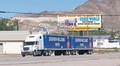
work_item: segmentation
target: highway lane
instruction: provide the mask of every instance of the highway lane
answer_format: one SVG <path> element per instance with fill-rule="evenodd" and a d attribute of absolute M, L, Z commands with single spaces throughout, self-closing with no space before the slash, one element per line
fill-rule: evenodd
<path fill-rule="evenodd" d="M 98 66 L 100 65 L 109 66 L 113 65 L 114 66 L 120 65 L 120 52 L 115 52 L 111 53 L 103 53 L 105 54 L 94 53 L 91 55 L 78 55 L 62 56 L 40 56 L 36 57 L 28 56 L 24 57 L 17 55 L 11 55 L 13 56 L 9 55 L 0 55 L 0 66 L 36 66 L 40 65 L 45 66 L 69 66 L 67 65 L 72 66 L 78 66 L 82 65 L 87 66 L 87 65 L 91 66 L 95 65 L 95 66 L 97 65 Z"/>

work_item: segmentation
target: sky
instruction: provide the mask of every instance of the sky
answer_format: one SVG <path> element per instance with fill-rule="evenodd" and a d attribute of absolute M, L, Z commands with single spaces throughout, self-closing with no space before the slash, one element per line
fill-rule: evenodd
<path fill-rule="evenodd" d="M 4 11 L 15 12 L 21 12 L 25 13 L 30 12 L 38 13 L 44 11 L 69 11 L 78 6 L 83 4 L 87 1 L 89 0 L 0 0 L 0 11 Z M 0 13 L 0 19 L 1 17 L 4 18 L 8 18 L 12 17 L 16 15 L 16 13 Z"/>

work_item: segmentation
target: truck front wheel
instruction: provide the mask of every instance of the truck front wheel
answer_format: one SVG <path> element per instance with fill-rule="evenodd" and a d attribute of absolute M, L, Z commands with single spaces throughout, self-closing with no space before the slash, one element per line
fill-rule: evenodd
<path fill-rule="evenodd" d="M 22 57 L 25 57 L 24 53 L 23 55 L 22 53 Z"/>
<path fill-rule="evenodd" d="M 25 53 L 23 52 L 21 52 L 22 57 L 25 57 Z"/>

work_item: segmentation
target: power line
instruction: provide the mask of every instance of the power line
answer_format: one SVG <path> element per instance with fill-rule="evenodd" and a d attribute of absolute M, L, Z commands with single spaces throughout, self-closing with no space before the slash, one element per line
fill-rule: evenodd
<path fill-rule="evenodd" d="M 28 14 L 24 12 L 0 11 L 0 13 L 18 13 L 19 14 L 20 13 L 20 14 Z M 119 14 L 104 14 L 103 15 L 101 14 L 101 16 L 120 16 Z M 41 15 L 60 15 L 60 14 L 51 14 L 49 13 L 49 14 L 46 13 L 46 14 L 45 13 L 41 13 Z M 29 14 L 29 13 L 28 13 Z"/>
<path fill-rule="evenodd" d="M 25 14 L 25 12 L 18 12 L 6 11 L 0 11 L 0 13 L 21 13 Z M 101 16 L 120 16 L 119 14 L 104 14 Z M 60 15 L 58 14 L 41 14 L 44 15 Z"/>
<path fill-rule="evenodd" d="M 21 12 L 17 12 L 5 11 L 0 11 L 0 13 L 23 13 Z"/>
<path fill-rule="evenodd" d="M 110 14 L 106 15 L 101 15 L 104 16 L 120 16 L 120 15 L 113 15 Z"/>

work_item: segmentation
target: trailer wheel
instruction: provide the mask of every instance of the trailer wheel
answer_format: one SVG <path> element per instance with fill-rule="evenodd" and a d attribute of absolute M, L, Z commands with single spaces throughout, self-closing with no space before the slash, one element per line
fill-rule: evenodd
<path fill-rule="evenodd" d="M 78 51 L 79 56 L 80 55 L 82 55 L 86 52 L 82 51 Z"/>
<path fill-rule="evenodd" d="M 92 51 L 88 51 L 87 54 L 92 54 L 93 52 Z"/>
<path fill-rule="evenodd" d="M 62 52 L 60 51 L 56 51 L 54 52 L 55 56 L 58 56 L 62 54 Z"/>
<path fill-rule="evenodd" d="M 72 55 L 76 55 L 76 51 L 73 50 L 69 53 Z"/>
<path fill-rule="evenodd" d="M 63 51 L 63 55 L 70 55 L 70 51 Z"/>

